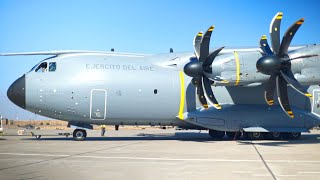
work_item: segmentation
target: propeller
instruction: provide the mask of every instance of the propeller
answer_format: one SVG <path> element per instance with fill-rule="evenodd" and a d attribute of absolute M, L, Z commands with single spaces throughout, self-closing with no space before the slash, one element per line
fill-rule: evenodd
<path fill-rule="evenodd" d="M 222 109 L 215 97 L 211 88 L 212 81 L 206 76 L 212 73 L 212 69 L 211 66 L 215 58 L 224 47 L 222 47 L 210 53 L 209 52 L 210 39 L 214 26 L 210 26 L 204 35 L 201 31 L 196 35 L 193 42 L 196 58 L 191 59 L 191 61 L 184 66 L 184 70 L 185 74 L 193 78 L 191 83 L 196 86 L 197 90 L 198 99 L 204 108 L 208 110 L 208 103 L 217 109 Z"/>
<path fill-rule="evenodd" d="M 260 47 L 265 55 L 258 60 L 256 64 L 258 71 L 262 73 L 270 76 L 270 77 L 265 90 L 265 100 L 269 105 L 273 105 L 274 102 L 273 97 L 274 92 L 276 91 L 279 103 L 284 112 L 291 118 L 294 118 L 294 115 L 291 109 L 289 102 L 287 88 L 288 84 L 295 90 L 303 95 L 309 97 L 313 97 L 305 90 L 301 86 L 294 76 L 291 70 L 291 60 L 288 55 L 288 49 L 293 38 L 295 34 L 304 21 L 303 17 L 297 21 L 287 29 L 280 44 L 280 27 L 282 16 L 282 12 L 278 12 L 274 17 L 270 25 L 270 31 L 272 50 L 270 48 L 268 44 L 266 35 L 263 35 L 260 41 Z M 300 56 L 293 59 L 303 58 L 306 56 Z"/>

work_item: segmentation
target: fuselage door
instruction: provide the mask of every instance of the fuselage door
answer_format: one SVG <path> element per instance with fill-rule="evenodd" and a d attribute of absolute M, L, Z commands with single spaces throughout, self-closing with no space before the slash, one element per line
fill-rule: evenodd
<path fill-rule="evenodd" d="M 106 116 L 107 91 L 103 89 L 94 89 L 92 90 L 91 91 L 90 108 L 90 119 L 93 120 L 104 120 Z"/>

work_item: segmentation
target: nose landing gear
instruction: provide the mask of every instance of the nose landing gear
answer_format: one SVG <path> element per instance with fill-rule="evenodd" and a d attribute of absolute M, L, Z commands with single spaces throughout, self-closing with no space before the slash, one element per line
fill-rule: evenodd
<path fill-rule="evenodd" d="M 73 132 L 73 139 L 76 141 L 82 141 L 86 138 L 87 134 L 85 130 L 81 129 L 75 129 Z"/>

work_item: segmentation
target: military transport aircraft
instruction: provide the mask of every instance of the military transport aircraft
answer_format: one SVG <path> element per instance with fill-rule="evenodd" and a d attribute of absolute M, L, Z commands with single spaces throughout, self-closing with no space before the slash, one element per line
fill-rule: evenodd
<path fill-rule="evenodd" d="M 52 57 L 43 60 L 11 85 L 7 93 L 9 99 L 17 105 L 31 112 L 52 118 L 64 120 L 69 122 L 68 126 L 74 127 L 73 140 L 84 140 L 87 135 L 86 130 L 92 129 L 92 124 L 123 125 L 167 125 L 178 126 L 189 129 L 208 129 L 211 136 L 219 140 L 226 135 L 232 137 L 239 137 L 240 133 L 252 139 L 273 138 L 299 139 L 301 132 L 308 132 L 310 128 L 320 124 L 320 46 L 315 44 L 302 46 L 289 46 L 295 34 L 304 21 L 303 17 L 289 27 L 280 42 L 280 25 L 283 13 L 279 12 L 274 17 L 270 25 L 271 49 L 264 35 L 260 40 L 260 48 L 242 49 L 230 49 L 222 47 L 213 51 L 209 51 L 210 39 L 214 26 L 210 27 L 205 33 L 199 32 L 194 39 L 194 52 L 186 53 L 173 53 L 149 55 L 111 52 L 83 51 L 66 51 L 13 53 L 1 54 L 1 56 L 32 55 L 47 55 Z"/>

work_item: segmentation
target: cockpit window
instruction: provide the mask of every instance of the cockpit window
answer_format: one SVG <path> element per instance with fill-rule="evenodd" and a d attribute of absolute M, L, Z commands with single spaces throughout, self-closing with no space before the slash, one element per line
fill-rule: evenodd
<path fill-rule="evenodd" d="M 49 72 L 52 72 L 56 71 L 56 62 L 50 62 L 49 65 Z"/>
<path fill-rule="evenodd" d="M 40 64 L 35 70 L 35 72 L 46 72 L 47 70 L 47 62 L 44 62 Z"/>

